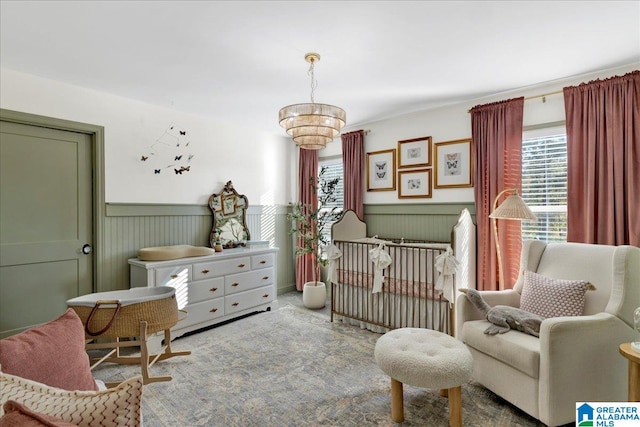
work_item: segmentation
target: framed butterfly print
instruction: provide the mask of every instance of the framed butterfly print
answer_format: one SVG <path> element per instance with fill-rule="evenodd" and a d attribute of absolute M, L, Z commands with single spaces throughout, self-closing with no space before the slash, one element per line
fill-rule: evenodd
<path fill-rule="evenodd" d="M 398 171 L 398 178 L 399 182 L 398 191 L 398 198 L 432 198 L 432 170 L 430 169 L 419 169 L 407 171 Z"/>
<path fill-rule="evenodd" d="M 473 161 L 473 146 L 471 138 L 437 143 L 435 145 L 435 188 L 464 188 L 473 186 L 473 173 L 474 168 Z"/>
<path fill-rule="evenodd" d="M 396 189 L 395 173 L 396 153 L 396 149 L 390 149 L 373 152 L 366 153 L 366 165 L 367 187 L 367 191 L 392 191 Z"/>
<path fill-rule="evenodd" d="M 432 165 L 432 160 L 431 156 L 432 148 L 432 137 L 430 136 L 413 139 L 398 141 L 398 169 L 406 168 L 429 167 Z"/>

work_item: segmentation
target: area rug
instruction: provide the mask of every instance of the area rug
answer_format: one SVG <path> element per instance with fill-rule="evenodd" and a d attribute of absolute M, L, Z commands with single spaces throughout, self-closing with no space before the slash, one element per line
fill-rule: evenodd
<path fill-rule="evenodd" d="M 178 357 L 159 362 L 151 368 L 151 376 L 172 375 L 173 381 L 150 383 L 144 387 L 142 410 L 144 425 L 148 427 L 213 426 L 237 427 L 260 426 L 352 426 L 356 427 L 398 425 L 390 419 L 390 379 L 377 366 L 373 356 L 375 344 L 380 335 L 352 326 L 330 321 L 326 310 L 318 312 L 283 302 L 278 310 L 256 314 L 221 326 L 177 339 L 171 344 L 174 350 L 192 350 L 192 356 Z M 471 382 L 462 388 L 464 426 L 538 426 L 537 421 L 510 405 L 479 385 Z M 405 426 L 448 426 L 448 401 L 436 391 L 404 385 Z M 103 364 L 93 372 L 96 377 L 105 381 L 119 381 L 141 373 L 138 366 Z"/>

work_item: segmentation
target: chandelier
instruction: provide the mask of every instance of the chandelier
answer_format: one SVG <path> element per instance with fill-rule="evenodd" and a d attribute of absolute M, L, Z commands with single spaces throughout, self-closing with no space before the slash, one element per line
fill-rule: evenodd
<path fill-rule="evenodd" d="M 325 148 L 327 143 L 332 141 L 346 124 L 346 114 L 344 110 L 333 105 L 314 103 L 314 92 L 317 85 L 314 76 L 314 63 L 320 60 L 320 55 L 316 53 L 306 53 L 305 60 L 310 63 L 309 73 L 311 77 L 311 103 L 295 104 L 284 107 L 279 111 L 279 123 L 293 139 L 297 146 L 303 149 L 318 149 Z"/>

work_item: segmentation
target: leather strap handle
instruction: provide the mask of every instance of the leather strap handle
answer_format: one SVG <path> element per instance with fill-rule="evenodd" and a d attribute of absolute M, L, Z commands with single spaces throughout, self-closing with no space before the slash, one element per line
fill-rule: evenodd
<path fill-rule="evenodd" d="M 85 326 L 85 332 L 90 336 L 97 336 L 102 334 L 106 332 L 112 325 L 116 317 L 120 310 L 121 306 L 121 302 L 118 300 L 98 300 L 95 304 L 90 313 L 87 319 Z M 116 304 L 115 310 L 112 317 L 105 327 L 98 331 L 91 331 L 89 327 L 91 320 L 101 304 Z"/>

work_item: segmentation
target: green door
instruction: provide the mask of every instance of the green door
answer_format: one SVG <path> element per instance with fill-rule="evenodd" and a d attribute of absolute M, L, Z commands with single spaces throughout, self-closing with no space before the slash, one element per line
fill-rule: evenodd
<path fill-rule="evenodd" d="M 86 134 L 0 121 L 0 339 L 53 319 L 63 313 L 68 299 L 92 292 L 93 275 L 92 236 L 92 148 L 90 136 Z"/>

